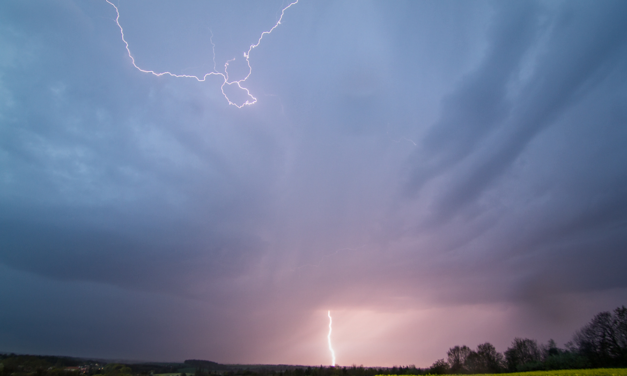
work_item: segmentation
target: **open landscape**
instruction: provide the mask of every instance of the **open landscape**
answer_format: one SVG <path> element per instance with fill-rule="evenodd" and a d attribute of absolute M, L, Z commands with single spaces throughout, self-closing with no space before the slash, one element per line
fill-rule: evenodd
<path fill-rule="evenodd" d="M 0 0 L 0 376 L 274 376 L 481 375 L 625 375 L 627 360 L 627 0 Z"/>
<path fill-rule="evenodd" d="M 186 360 L 181 363 L 138 362 L 86 359 L 63 357 L 8 354 L 0 355 L 0 376 L 68 376 L 77 375 L 100 376 L 205 376 L 217 375 L 238 376 L 272 376 L 349 376 L 463 374 L 549 376 L 584 376 L 588 375 L 607 376 L 627 376 L 627 308 L 623 306 L 611 312 L 600 312 L 585 326 L 576 332 L 567 349 L 558 348 L 553 340 L 539 346 L 536 340 L 515 338 L 509 348 L 502 355 L 489 343 L 480 344 L 475 351 L 466 346 L 454 346 L 448 350 L 447 357 L 436 361 L 431 367 L 422 369 L 415 366 L 373 367 L 355 366 L 321 366 L 254 364 L 225 364 L 204 360 Z M 603 368 L 610 366 L 624 368 Z"/>

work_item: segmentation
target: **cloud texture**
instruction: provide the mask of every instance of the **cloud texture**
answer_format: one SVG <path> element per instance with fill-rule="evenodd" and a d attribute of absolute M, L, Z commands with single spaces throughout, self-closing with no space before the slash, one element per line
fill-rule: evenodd
<path fill-rule="evenodd" d="M 0 6 L 0 282 L 0 351 L 159 360 L 207 359 L 219 362 L 329 364 L 326 342 L 327 309 L 334 313 L 334 343 L 339 364 L 428 366 L 454 345 L 492 342 L 502 352 L 514 336 L 564 342 L 596 313 L 625 303 L 627 295 L 627 77 L 627 4 L 620 1 L 403 2 L 302 0 L 286 12 L 282 24 L 251 53 L 252 74 L 246 85 L 259 102 L 241 110 L 229 105 L 220 92 L 220 77 L 203 82 L 142 74 L 131 65 L 115 22 L 115 10 L 104 1 L 5 1 Z M 229 74 L 245 76 L 242 53 L 276 22 L 286 2 L 170 2 L 121 0 L 120 21 L 138 64 L 146 69 L 201 75 L 213 69 L 212 40 L 218 69 L 232 57 Z"/>

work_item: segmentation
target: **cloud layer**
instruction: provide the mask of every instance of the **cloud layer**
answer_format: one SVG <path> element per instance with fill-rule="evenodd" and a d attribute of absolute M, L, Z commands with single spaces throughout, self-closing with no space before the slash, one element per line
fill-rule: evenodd
<path fill-rule="evenodd" d="M 326 348 L 326 310 L 334 312 L 335 346 L 339 365 L 431 364 L 451 346 L 491 341 L 502 352 L 514 336 L 564 342 L 594 314 L 625 303 L 627 278 L 623 270 L 627 240 L 627 10 L 624 2 L 448 2 L 304 1 L 288 9 L 281 25 L 250 55 L 253 72 L 247 85 L 259 102 L 241 110 L 227 104 L 220 91 L 220 80 L 203 82 L 142 74 L 131 65 L 114 21 L 115 10 L 104 1 L 9 1 L 0 5 L 0 289 L 7 308 L 0 311 L 0 351 L 161 360 L 206 359 L 222 362 L 326 364 L 331 360 Z M 213 70 L 212 39 L 218 68 L 234 56 L 232 75 L 243 73 L 241 53 L 275 22 L 285 2 L 231 4 L 120 1 L 120 19 L 138 63 L 148 69 L 198 74 Z"/>

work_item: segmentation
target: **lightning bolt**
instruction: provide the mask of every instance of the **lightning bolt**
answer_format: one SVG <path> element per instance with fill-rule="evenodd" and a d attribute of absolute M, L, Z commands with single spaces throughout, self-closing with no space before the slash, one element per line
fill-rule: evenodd
<path fill-rule="evenodd" d="M 248 68 L 248 74 L 241 80 L 229 80 L 228 68 L 230 63 L 236 59 L 234 58 L 225 62 L 223 72 L 218 72 L 216 68 L 215 55 L 215 46 L 213 42 L 212 35 L 210 40 L 212 45 L 213 59 L 213 66 L 214 70 L 201 76 L 181 74 L 176 74 L 168 71 L 160 72 L 141 68 L 137 65 L 134 57 L 131 52 L 128 41 L 126 40 L 123 28 L 119 21 L 120 15 L 118 7 L 109 0 L 104 0 L 108 3 L 115 9 L 116 15 L 115 21 L 120 30 L 121 38 L 125 45 L 129 57 L 134 67 L 141 72 L 151 74 L 158 77 L 165 75 L 176 78 L 191 78 L 195 79 L 199 82 L 204 82 L 209 76 L 218 76 L 222 77 L 223 81 L 220 87 L 223 95 L 229 104 L 241 109 L 245 106 L 251 105 L 257 103 L 257 98 L 252 95 L 248 88 L 243 85 L 252 73 L 252 67 L 250 63 L 250 55 L 253 49 L 257 48 L 265 36 L 270 34 L 280 25 L 286 10 L 298 3 L 299 0 L 294 1 L 282 9 L 280 17 L 274 26 L 268 30 L 261 33 L 260 37 L 255 44 L 251 44 L 248 49 L 243 55 L 246 61 Z M 239 105 L 231 100 L 225 92 L 223 87 L 235 85 L 240 89 L 246 92 L 247 99 L 243 104 Z"/>
<path fill-rule="evenodd" d="M 332 366 L 334 367 L 336 363 L 335 353 L 332 347 L 331 341 L 332 327 L 332 318 L 329 309 L 328 313 L 329 323 L 329 330 L 327 338 L 328 340 L 328 346 L 332 356 Z"/>

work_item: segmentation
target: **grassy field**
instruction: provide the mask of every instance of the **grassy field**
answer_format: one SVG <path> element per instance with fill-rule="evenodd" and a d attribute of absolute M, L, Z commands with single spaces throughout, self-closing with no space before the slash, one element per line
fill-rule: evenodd
<path fill-rule="evenodd" d="M 509 373 L 493 374 L 483 374 L 483 376 L 627 376 L 627 368 L 609 368 L 605 369 L 595 369 L 573 370 L 538 371 Z M 380 376 L 394 376 L 392 375 L 377 375 Z M 463 375 L 455 375 L 458 376 L 465 376 Z"/>

